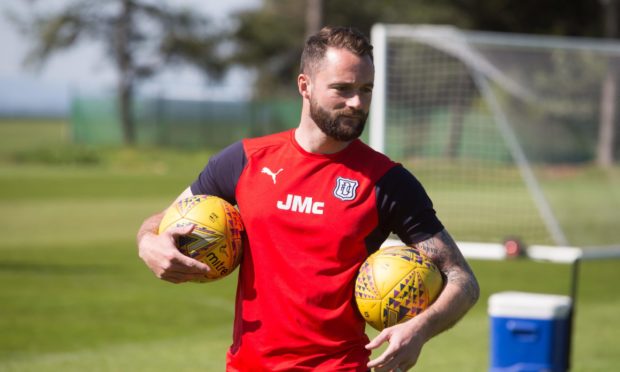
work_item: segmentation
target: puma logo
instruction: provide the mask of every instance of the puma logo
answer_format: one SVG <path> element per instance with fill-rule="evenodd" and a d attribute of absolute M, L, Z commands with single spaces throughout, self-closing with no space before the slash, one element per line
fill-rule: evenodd
<path fill-rule="evenodd" d="M 276 184 L 276 178 L 279 173 L 283 171 L 282 167 L 281 169 L 280 169 L 276 172 L 275 173 L 270 170 L 269 168 L 265 167 L 264 166 L 260 172 L 268 175 L 271 176 L 272 179 L 274 184 Z"/>

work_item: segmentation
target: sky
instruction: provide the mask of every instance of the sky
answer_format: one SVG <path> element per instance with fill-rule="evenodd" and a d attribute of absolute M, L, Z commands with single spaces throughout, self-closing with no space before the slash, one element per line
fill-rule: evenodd
<path fill-rule="evenodd" d="M 4 0 L 0 6 L 0 42 L 4 51 L 0 60 L 0 115 L 46 112 L 61 116 L 66 113 L 72 96 L 78 94 L 101 94 L 113 90 L 115 85 L 115 73 L 110 60 L 103 55 L 103 49 L 98 44 L 86 45 L 81 44 L 74 48 L 54 54 L 40 70 L 25 67 L 23 62 L 32 42 L 21 34 L 5 15 L 7 9 L 19 12 L 28 11 L 25 0 Z M 159 76 L 145 85 L 144 90 L 150 94 L 173 98 L 234 100 L 247 98 L 252 77 L 249 72 L 237 69 L 227 76 L 223 84 L 216 86 L 206 83 L 202 75 L 189 68 L 176 68 Z M 152 0 L 168 2 L 172 6 L 189 6 L 214 18 L 225 19 L 232 11 L 260 6 L 261 0 Z M 74 0 L 48 0 L 37 4 L 57 9 Z"/>

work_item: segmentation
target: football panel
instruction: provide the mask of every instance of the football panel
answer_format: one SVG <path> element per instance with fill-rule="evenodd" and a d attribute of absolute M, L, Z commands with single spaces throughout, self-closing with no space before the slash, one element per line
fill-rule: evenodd
<path fill-rule="evenodd" d="M 211 280 L 218 279 L 230 273 L 236 266 L 237 257 L 233 255 L 233 251 L 230 248 L 227 237 L 222 233 L 213 229 L 186 219 L 185 220 L 196 224 L 192 234 L 185 237 L 180 237 L 180 239 L 196 239 L 192 244 L 186 245 L 179 244 L 179 249 L 187 255 L 200 261 L 208 265 L 213 270 L 206 277 Z"/>
<path fill-rule="evenodd" d="M 419 250 L 415 248 L 407 246 L 391 246 L 380 249 L 384 253 L 382 255 L 398 257 L 406 261 L 411 262 L 415 266 L 423 266 L 425 267 L 434 266 L 431 260 Z"/>
<path fill-rule="evenodd" d="M 437 270 L 430 270 L 424 267 L 417 267 L 391 290 L 391 292 L 384 297 L 382 308 L 383 306 L 382 321 L 386 327 L 392 326 L 410 319 L 416 316 L 426 309 L 437 297 L 442 288 L 442 280 L 441 276 Z"/>
<path fill-rule="evenodd" d="M 430 304 L 428 289 L 424 280 L 424 276 L 420 274 L 420 270 L 414 270 L 414 280 L 416 289 L 415 292 L 412 292 L 410 298 L 410 311 L 408 315 L 409 317 L 413 317 L 419 314 L 425 310 Z"/>
<path fill-rule="evenodd" d="M 191 207 L 184 216 L 185 218 L 190 219 L 219 232 L 223 234 L 227 231 L 227 218 L 222 204 L 222 200 L 216 197 L 209 196 L 204 198 L 198 203 Z"/>
<path fill-rule="evenodd" d="M 180 215 L 184 217 L 196 206 L 206 201 L 208 197 L 205 195 L 194 195 L 180 200 L 175 203 L 177 209 Z"/>
<path fill-rule="evenodd" d="M 443 278 L 438 269 L 431 260 L 420 251 L 411 247 L 403 246 L 384 247 L 385 255 L 394 255 L 406 260 L 410 260 L 415 271 L 419 273 L 422 283 L 421 288 L 425 289 L 423 294 L 428 300 L 427 306 L 435 300 L 443 288 Z"/>
<path fill-rule="evenodd" d="M 357 305 L 360 312 L 362 316 L 368 324 L 377 330 L 381 331 L 383 327 L 381 316 L 382 310 L 382 299 L 364 299 L 356 298 Z"/>
<path fill-rule="evenodd" d="M 385 256 L 379 255 L 374 258 L 373 265 L 373 276 L 377 290 L 381 298 L 389 294 L 392 289 L 413 269 L 411 263 L 394 256 Z"/>
<path fill-rule="evenodd" d="M 382 316 L 384 325 L 387 327 L 395 325 L 416 315 L 420 293 L 419 292 L 420 287 L 417 281 L 418 276 L 414 269 L 402 278 L 401 282 L 400 280 L 383 299 L 383 311 Z"/>
<path fill-rule="evenodd" d="M 206 255 L 210 251 L 222 246 L 226 246 L 226 237 L 219 232 L 199 224 L 194 221 L 187 219 L 183 219 L 176 222 L 176 226 L 180 226 L 190 224 L 194 224 L 194 228 L 191 234 L 177 237 L 177 241 L 179 250 L 190 257 L 200 260 L 202 256 Z"/>
<path fill-rule="evenodd" d="M 200 260 L 206 264 L 211 268 L 211 272 L 207 274 L 207 278 L 212 279 L 218 279 L 227 275 L 235 269 L 234 262 L 234 258 L 229 253 L 225 242 L 223 241 L 217 245 L 208 250 L 201 251 Z"/>
<path fill-rule="evenodd" d="M 355 294 L 356 298 L 372 300 L 375 299 L 380 299 L 380 294 L 377 290 L 374 280 L 373 273 L 373 262 L 372 258 L 371 258 L 364 262 L 358 271 L 355 287 Z"/>
<path fill-rule="evenodd" d="M 216 231 L 198 224 L 194 221 L 185 218 L 181 218 L 173 222 L 171 226 L 185 226 L 193 223 L 196 226 L 191 234 L 180 236 L 177 239 L 177 245 L 180 252 L 189 257 L 193 258 L 206 264 L 212 269 L 212 272 L 208 273 L 204 281 L 209 281 L 221 278 L 231 272 L 234 259 L 228 252 L 226 239 L 224 235 Z"/>
<path fill-rule="evenodd" d="M 443 278 L 441 274 L 437 268 L 434 265 L 430 268 L 421 268 L 416 270 L 420 276 L 420 280 L 422 280 L 424 284 L 427 293 L 429 305 L 434 302 L 439 295 L 442 290 L 444 285 Z"/>
<path fill-rule="evenodd" d="M 176 205 L 171 205 L 166 211 L 159 225 L 158 234 L 160 234 L 171 227 L 174 223 L 183 218 L 179 212 Z"/>
<path fill-rule="evenodd" d="M 397 309 L 390 305 L 390 301 L 392 298 L 388 296 L 382 300 L 381 307 L 382 312 L 381 313 L 381 324 L 382 328 L 387 328 L 397 324 L 398 322 L 398 309 Z"/>
<path fill-rule="evenodd" d="M 223 200 L 223 208 L 226 219 L 226 228 L 227 246 L 230 253 L 234 260 L 234 267 L 240 262 L 243 246 L 243 238 L 244 226 L 239 213 L 236 208 Z"/>

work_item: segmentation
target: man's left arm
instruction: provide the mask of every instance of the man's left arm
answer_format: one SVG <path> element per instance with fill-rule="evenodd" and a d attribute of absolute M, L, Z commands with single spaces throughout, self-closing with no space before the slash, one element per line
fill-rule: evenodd
<path fill-rule="evenodd" d="M 477 301 L 479 296 L 479 287 L 474 274 L 449 233 L 444 229 L 427 240 L 411 245 L 423 252 L 435 263 L 442 273 L 445 283 L 443 290 L 432 305 L 415 317 L 403 323 L 385 329 L 367 345 L 367 349 L 375 349 L 385 342 L 389 342 L 387 349 L 377 358 L 369 362 L 368 367 L 373 368 L 377 371 L 404 371 L 414 366 L 419 356 L 424 343 L 441 332 L 448 329 L 457 323 Z"/>

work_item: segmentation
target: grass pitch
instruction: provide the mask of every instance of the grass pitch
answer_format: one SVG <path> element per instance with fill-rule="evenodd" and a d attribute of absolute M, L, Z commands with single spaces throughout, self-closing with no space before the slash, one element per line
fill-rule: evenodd
<path fill-rule="evenodd" d="M 215 283 L 173 285 L 156 279 L 136 255 L 135 234 L 144 217 L 164 208 L 196 175 L 208 157 L 209 152 L 189 153 L 152 149 L 92 149 L 67 146 L 64 123 L 14 123 L 0 123 L 0 232 L 3 238 L 0 248 L 0 371 L 224 371 L 225 353 L 231 342 L 236 274 Z M 505 290 L 519 290 L 544 293 L 568 294 L 570 271 L 569 266 L 521 261 L 499 262 L 471 261 L 482 287 L 482 298 L 472 311 L 453 329 L 435 338 L 424 347 L 417 370 L 477 372 L 488 369 L 489 327 L 487 300 L 490 294 Z M 620 321 L 617 315 L 620 299 L 615 283 L 620 279 L 620 260 L 586 262 L 581 266 L 572 371 L 612 371 L 620 364 L 620 355 L 615 347 Z M 50 162 L 49 154 L 58 154 Z"/>

